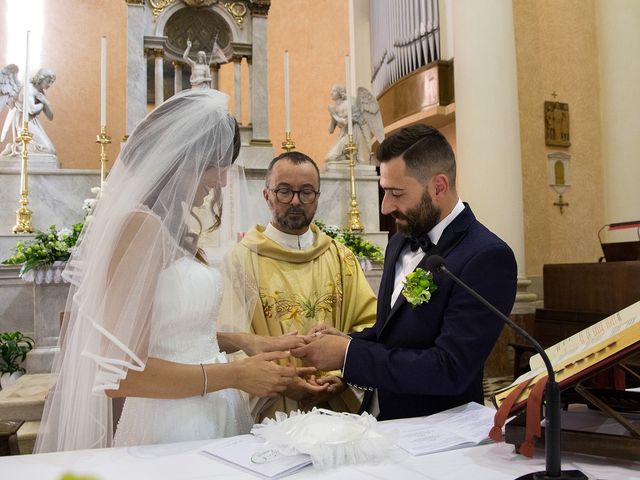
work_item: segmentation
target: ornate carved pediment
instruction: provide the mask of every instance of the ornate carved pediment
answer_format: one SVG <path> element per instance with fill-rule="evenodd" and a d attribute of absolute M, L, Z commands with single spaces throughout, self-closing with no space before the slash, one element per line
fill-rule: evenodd
<path fill-rule="evenodd" d="M 182 0 L 184 3 L 192 7 L 207 7 L 212 5 L 218 2 L 218 0 Z"/>
<path fill-rule="evenodd" d="M 231 40 L 231 32 L 227 24 L 219 15 L 212 11 L 208 10 L 194 10 L 185 8 L 178 11 L 167 21 L 164 31 L 166 37 L 169 45 L 174 52 L 181 54 L 186 48 L 186 43 L 188 39 L 192 42 L 191 54 L 195 57 L 196 52 L 200 50 L 207 52 L 208 54 L 212 51 L 214 38 L 216 39 L 218 46 L 224 50 L 229 44 Z"/>
<path fill-rule="evenodd" d="M 271 0 L 248 0 L 248 4 L 251 11 L 253 15 L 262 15 L 266 16 L 270 7 Z"/>

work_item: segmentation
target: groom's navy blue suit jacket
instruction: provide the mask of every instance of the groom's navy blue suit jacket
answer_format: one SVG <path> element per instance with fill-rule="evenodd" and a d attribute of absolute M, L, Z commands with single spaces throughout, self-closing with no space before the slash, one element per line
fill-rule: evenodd
<path fill-rule="evenodd" d="M 443 273 L 433 274 L 437 288 L 429 302 L 413 308 L 401 294 L 391 309 L 390 301 L 394 286 L 395 266 L 406 240 L 403 235 L 397 234 L 392 237 L 386 250 L 384 268 L 378 299 L 376 324 L 372 327 L 352 335 L 342 376 L 348 383 L 368 389 L 362 408 L 366 410 L 371 400 L 373 387 L 379 391 L 380 420 L 428 415 L 472 401 L 483 403 L 482 381 L 484 364 L 503 327 L 504 322 Z M 515 258 L 510 247 L 478 221 L 466 203 L 465 208 L 444 231 L 437 245 L 431 248 L 418 266 L 424 268 L 428 255 L 437 254 L 444 258 L 447 269 L 473 288 L 505 314 L 509 315 L 515 299 L 517 276 L 517 268 Z"/>

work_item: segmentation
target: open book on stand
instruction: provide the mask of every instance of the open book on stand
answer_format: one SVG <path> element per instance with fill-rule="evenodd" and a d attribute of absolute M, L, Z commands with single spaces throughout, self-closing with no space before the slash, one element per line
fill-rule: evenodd
<path fill-rule="evenodd" d="M 638 374 L 625 366 L 623 361 L 640 352 L 640 305 L 639 301 L 545 350 L 552 364 L 560 389 L 565 390 L 570 387 L 588 404 L 597 408 L 603 417 L 612 419 L 620 427 L 618 433 L 613 434 L 569 428 L 570 423 L 565 417 L 572 414 L 572 410 L 563 413 L 561 443 L 563 450 L 591 454 L 603 454 L 601 446 L 604 442 L 611 447 L 610 456 L 622 455 L 626 459 L 631 452 L 640 452 L 640 428 L 636 422 L 640 407 L 640 393 L 621 390 L 599 390 L 587 387 L 582 382 L 614 366 L 620 366 L 640 380 Z M 518 451 L 528 456 L 532 455 L 534 445 L 543 445 L 544 429 L 540 422 L 540 414 L 548 372 L 539 354 L 530 358 L 531 371 L 520 376 L 509 386 L 499 390 L 491 397 L 498 410 L 490 436 L 495 439 L 501 436 L 495 432 L 503 425 L 507 417 L 518 414 L 516 418 L 505 425 L 505 440 L 518 446 Z M 526 423 L 524 413 L 519 413 L 526 408 Z"/>
<path fill-rule="evenodd" d="M 561 388 L 574 384 L 616 364 L 640 350 L 640 301 L 639 301 L 545 350 L 554 368 L 556 379 Z M 524 383 L 529 382 L 514 402 L 511 412 L 515 413 L 526 406 L 526 401 L 537 380 L 546 376 L 547 372 L 540 355 L 536 354 L 530 358 L 530 371 L 520 376 L 510 385 L 495 392 L 492 399 L 498 409 L 509 394 Z"/>

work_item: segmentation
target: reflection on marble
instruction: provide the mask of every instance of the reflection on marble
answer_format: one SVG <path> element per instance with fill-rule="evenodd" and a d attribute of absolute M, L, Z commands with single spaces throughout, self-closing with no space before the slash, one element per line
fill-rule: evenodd
<path fill-rule="evenodd" d="M 69 284 L 62 283 L 60 284 L 31 284 L 34 292 L 34 339 L 38 347 L 45 347 L 56 346 L 60 332 L 60 323 L 61 313 L 64 311 L 69 290 Z"/>
<path fill-rule="evenodd" d="M 0 265 L 0 332 L 19 330 L 26 335 L 31 336 L 34 334 L 34 294 L 32 285 L 24 282 L 20 279 L 19 274 L 20 267 L 11 265 Z"/>
<path fill-rule="evenodd" d="M 52 224 L 56 224 L 59 228 L 68 227 L 82 220 L 84 216 L 82 205 L 85 198 L 93 197 L 90 188 L 100 185 L 100 175 L 98 170 L 85 170 L 59 169 L 29 172 L 29 203 L 28 208 L 33 212 L 33 229 L 45 229 Z M 0 212 L 0 235 L 12 235 L 12 228 L 15 224 L 15 212 L 19 206 L 18 202 L 20 186 L 20 171 L 12 169 L 0 169 L 0 204 L 3 208 Z M 5 242 L 4 237 L 0 249 L 0 257 L 6 258 L 10 252 L 2 249 Z"/>
<path fill-rule="evenodd" d="M 49 155 L 29 153 L 28 160 L 28 165 L 29 171 L 34 170 L 46 170 L 60 168 L 60 163 L 56 155 Z M 22 160 L 20 155 L 14 155 L 8 156 L 0 155 L 0 168 L 20 169 L 21 167 Z"/>
<path fill-rule="evenodd" d="M 147 77 L 146 58 L 144 54 L 144 45 L 142 40 L 145 33 L 145 6 L 128 4 L 127 13 L 127 100 L 126 133 L 130 134 L 138 123 L 145 117 L 146 113 L 147 91 Z"/>
<path fill-rule="evenodd" d="M 250 104 L 251 112 L 251 119 L 253 126 L 253 139 L 265 140 L 269 138 L 268 115 L 268 89 L 267 54 L 267 18 L 260 16 L 252 16 L 252 46 L 253 50 L 252 61 L 252 65 L 251 86 L 252 96 Z"/>

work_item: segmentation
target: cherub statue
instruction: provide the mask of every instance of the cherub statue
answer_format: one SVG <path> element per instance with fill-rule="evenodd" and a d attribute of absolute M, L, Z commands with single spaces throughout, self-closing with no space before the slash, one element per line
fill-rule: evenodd
<path fill-rule="evenodd" d="M 39 119 L 42 112 L 49 120 L 53 120 L 53 112 L 44 92 L 53 84 L 56 78 L 54 72 L 43 67 L 31 78 L 29 83 L 24 89 L 18 77 L 18 67 L 14 64 L 9 64 L 0 70 L 0 111 L 6 107 L 10 109 L 5 121 L 0 137 L 0 141 L 4 141 L 9 130 L 12 130 L 12 143 L 8 144 L 1 155 L 6 156 L 20 155 L 22 146 L 17 139 L 22 128 L 23 116 L 22 112 L 23 106 L 23 96 L 26 90 L 27 100 L 28 128 L 33 137 L 28 146 L 28 152 L 38 154 L 55 156 L 56 154 L 54 146 L 44 130 Z"/>
<path fill-rule="evenodd" d="M 378 103 L 374 96 L 365 87 L 358 87 L 356 100 L 351 102 L 354 143 L 358 146 L 356 162 L 369 165 L 371 152 L 371 144 L 374 136 L 380 143 L 384 138 L 384 131 Z M 348 126 L 347 95 L 345 87 L 338 85 L 334 85 L 331 90 L 331 97 L 334 101 L 334 105 L 329 106 L 330 119 L 329 134 L 333 133 L 338 126 L 340 131 L 337 141 L 327 154 L 326 162 L 334 162 L 348 160 L 342 151 L 347 141 Z"/>
<path fill-rule="evenodd" d="M 197 61 L 193 60 L 188 56 L 193 43 L 187 39 L 187 47 L 183 54 L 184 61 L 190 65 L 191 69 L 190 83 L 192 88 L 212 88 L 212 80 L 209 65 L 214 64 L 228 63 L 228 59 L 218 44 L 217 37 L 214 40 L 211 55 L 207 61 L 207 54 L 202 50 L 197 52 Z"/>

